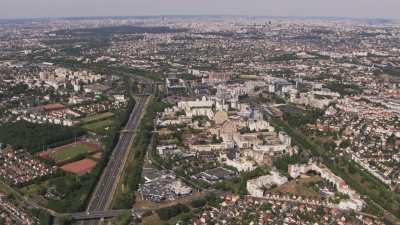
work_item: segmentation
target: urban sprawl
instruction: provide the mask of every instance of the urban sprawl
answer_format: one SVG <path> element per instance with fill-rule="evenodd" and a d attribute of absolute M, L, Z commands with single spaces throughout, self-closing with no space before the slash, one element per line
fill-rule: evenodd
<path fill-rule="evenodd" d="M 116 225 L 139 224 L 203 224 L 321 224 L 361 225 L 400 224 L 400 23 L 393 20 L 242 17 L 226 16 L 170 16 L 166 17 L 139 17 L 7 20 L 0 22 L 0 224 L 61 224 L 111 224 Z"/>

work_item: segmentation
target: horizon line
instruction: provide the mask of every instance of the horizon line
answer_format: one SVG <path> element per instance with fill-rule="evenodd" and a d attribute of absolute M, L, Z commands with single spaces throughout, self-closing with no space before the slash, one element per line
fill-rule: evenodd
<path fill-rule="evenodd" d="M 400 18 L 386 17 L 363 17 L 341 16 L 281 16 L 261 15 L 253 14 L 255 15 L 247 14 L 163 14 L 155 14 L 151 15 L 104 15 L 94 16 L 96 15 L 90 16 L 59 16 L 37 17 L 24 17 L 4 18 L 0 18 L 0 21 L 5 21 L 38 20 L 65 19 L 67 20 L 72 19 L 97 19 L 120 18 L 141 18 L 164 17 L 246 17 L 265 18 L 296 19 L 329 19 L 334 20 L 332 19 L 349 20 L 377 20 L 396 21 L 400 21 Z"/>

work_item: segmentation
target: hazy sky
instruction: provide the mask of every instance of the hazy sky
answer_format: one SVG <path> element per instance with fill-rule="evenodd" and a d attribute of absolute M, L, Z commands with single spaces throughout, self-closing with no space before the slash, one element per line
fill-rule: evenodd
<path fill-rule="evenodd" d="M 63 17 L 86 16 L 112 16 L 159 15 L 197 15 L 201 14 L 228 15 L 254 15 L 277 16 L 329 16 L 352 17 L 387 18 L 395 18 L 400 19 L 400 0 L 0 0 L 0 18 L 21 18 L 44 17 Z"/>

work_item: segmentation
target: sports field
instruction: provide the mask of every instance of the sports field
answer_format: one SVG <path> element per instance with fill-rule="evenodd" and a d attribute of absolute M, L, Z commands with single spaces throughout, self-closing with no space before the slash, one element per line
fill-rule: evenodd
<path fill-rule="evenodd" d="M 89 159 L 84 159 L 82 160 L 67 164 L 61 167 L 61 169 L 68 172 L 75 173 L 79 175 L 82 175 L 88 172 L 96 165 L 96 161 Z"/>
<path fill-rule="evenodd" d="M 40 158 L 41 157 L 48 158 L 53 160 L 57 163 L 61 163 L 78 157 L 83 155 L 101 151 L 101 147 L 99 144 L 91 142 L 81 141 L 79 142 L 70 144 L 62 146 L 39 153 Z"/>
<path fill-rule="evenodd" d="M 67 148 L 62 151 L 56 151 L 49 154 L 49 157 L 53 159 L 58 162 L 67 160 L 72 159 L 81 155 L 89 153 L 91 150 L 87 145 L 83 144 L 75 144 L 77 145 L 73 145 Z"/>

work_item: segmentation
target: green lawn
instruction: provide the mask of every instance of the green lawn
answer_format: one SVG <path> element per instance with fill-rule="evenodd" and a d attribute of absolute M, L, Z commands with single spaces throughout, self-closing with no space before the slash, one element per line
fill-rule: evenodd
<path fill-rule="evenodd" d="M 50 153 L 50 158 L 51 158 L 58 162 L 66 161 L 67 160 L 72 159 L 79 156 L 87 153 L 91 151 L 91 149 L 87 146 L 83 144 L 72 145 L 71 147 L 64 150 Z"/>
<path fill-rule="evenodd" d="M 114 114 L 110 112 L 104 112 L 106 113 L 102 113 L 86 117 L 82 119 L 81 118 L 81 122 L 85 124 L 107 119 L 114 116 Z"/>
<path fill-rule="evenodd" d="M 106 119 L 108 120 L 104 120 L 88 124 L 87 124 L 82 127 L 84 128 L 91 131 L 96 132 L 94 133 L 104 132 L 106 128 L 112 126 L 114 124 L 114 120 L 110 119 Z"/>
<path fill-rule="evenodd" d="M 38 193 L 44 189 L 48 187 L 49 183 L 49 181 L 44 181 L 40 183 L 34 183 L 30 185 L 20 188 L 19 191 L 25 195 L 29 196 L 29 197 L 33 196 L 37 193 Z"/>

